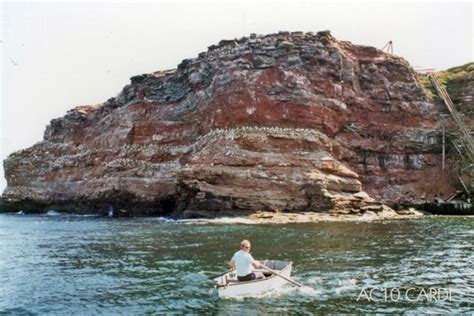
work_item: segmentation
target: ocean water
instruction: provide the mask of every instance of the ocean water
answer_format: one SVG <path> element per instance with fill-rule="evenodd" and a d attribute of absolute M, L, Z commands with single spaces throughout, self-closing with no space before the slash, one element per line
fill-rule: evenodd
<path fill-rule="evenodd" d="M 220 224 L 209 224 L 192 221 L 176 221 L 160 218 L 117 219 L 88 216 L 61 215 L 61 213 L 52 212 L 42 215 L 0 215 L 0 315 L 24 315 L 47 314 L 61 315 L 158 314 L 164 313 L 213 314 L 307 313 L 468 313 L 474 311 L 474 217 L 429 217 L 411 220 L 368 222 L 326 222 L 306 224 L 268 225 L 252 225 L 236 224 L 229 220 Z M 257 259 L 291 260 L 294 264 L 293 278 L 307 287 L 298 288 L 290 284 L 260 296 L 234 299 L 218 299 L 209 276 L 227 270 L 227 263 L 243 238 L 252 241 L 252 254 Z M 437 294 L 429 295 L 430 289 L 440 289 Z M 372 297 L 367 296 L 372 288 Z M 409 288 L 411 295 L 405 295 Z"/>

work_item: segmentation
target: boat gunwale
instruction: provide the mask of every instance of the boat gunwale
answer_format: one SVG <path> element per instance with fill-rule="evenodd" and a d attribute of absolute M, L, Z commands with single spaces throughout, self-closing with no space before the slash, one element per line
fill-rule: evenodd
<path fill-rule="evenodd" d="M 278 275 L 273 273 L 271 276 L 264 278 L 256 279 L 248 281 L 244 281 L 230 282 L 226 284 L 222 285 L 217 284 L 214 286 L 218 289 L 221 288 L 225 288 L 231 286 L 242 285 L 246 284 L 259 282 L 263 281 L 267 281 L 273 278 L 278 276 Z M 293 264 L 292 263 L 291 261 L 288 261 L 288 263 L 283 269 L 279 270 L 274 270 L 276 271 L 279 273 L 280 273 L 289 266 Z M 216 278 L 217 279 L 229 274 L 233 272 L 228 272 Z"/>

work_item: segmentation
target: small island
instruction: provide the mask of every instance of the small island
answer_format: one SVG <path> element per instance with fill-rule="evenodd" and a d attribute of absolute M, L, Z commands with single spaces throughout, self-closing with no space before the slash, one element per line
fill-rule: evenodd
<path fill-rule="evenodd" d="M 416 216 L 422 213 L 407 208 L 436 211 L 432 202 L 468 198 L 473 188 L 472 152 L 455 116 L 451 116 L 436 84 L 446 88 L 463 115 L 462 121 L 468 131 L 473 129 L 473 63 L 428 76 L 417 72 L 402 58 L 375 48 L 335 39 L 328 30 L 316 33 L 282 32 L 221 41 L 195 58 L 183 60 L 176 69 L 138 75 L 116 96 L 101 104 L 75 107 L 62 118 L 53 119 L 46 129 L 43 141 L 11 155 L 3 162 L 8 185 L 1 198 L 1 210 L 11 212 L 25 211 L 44 212 L 50 209 L 73 212 L 93 212 L 126 216 L 152 215 L 194 218 L 244 215 L 255 218 L 272 218 L 278 214 L 304 221 L 320 213 L 324 217 L 399 218 L 401 214 Z M 472 211 L 472 203 L 463 203 L 460 208 Z M 305 219 L 303 214 L 313 214 Z"/>

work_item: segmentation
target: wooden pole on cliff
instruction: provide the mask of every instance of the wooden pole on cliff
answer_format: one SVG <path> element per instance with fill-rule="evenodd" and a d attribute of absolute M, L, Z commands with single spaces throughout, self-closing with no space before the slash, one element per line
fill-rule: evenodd
<path fill-rule="evenodd" d="M 442 171 L 446 170 L 445 169 L 445 127 L 443 123 L 442 128 Z"/>

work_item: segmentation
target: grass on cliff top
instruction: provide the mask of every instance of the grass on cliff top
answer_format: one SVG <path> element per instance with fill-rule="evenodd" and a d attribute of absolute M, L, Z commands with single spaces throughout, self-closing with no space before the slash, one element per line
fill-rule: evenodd
<path fill-rule="evenodd" d="M 463 83 L 463 80 L 470 77 L 474 77 L 474 61 L 466 64 L 459 66 L 447 69 L 447 70 L 437 72 L 436 74 L 439 79 L 440 83 L 445 87 L 447 91 L 450 96 L 457 96 Z M 418 79 L 425 89 L 425 90 L 430 97 L 437 99 L 437 94 L 429 79 L 427 75 L 418 75 Z"/>
<path fill-rule="evenodd" d="M 474 75 L 474 62 L 471 62 L 466 64 L 448 69 L 447 70 L 438 72 L 437 75 L 443 85 L 447 88 L 449 87 L 449 83 L 452 81 L 467 78 Z"/>
<path fill-rule="evenodd" d="M 456 73 L 462 74 L 463 72 L 466 73 L 470 73 L 474 71 L 474 62 L 470 62 L 463 65 L 447 69 L 445 72 Z"/>

